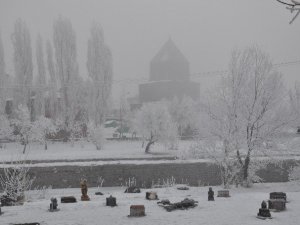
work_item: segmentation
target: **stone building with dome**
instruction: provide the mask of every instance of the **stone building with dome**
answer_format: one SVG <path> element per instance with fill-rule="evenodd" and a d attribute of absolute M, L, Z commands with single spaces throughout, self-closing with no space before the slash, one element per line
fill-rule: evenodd
<path fill-rule="evenodd" d="M 150 62 L 150 74 L 149 81 L 145 83 L 139 85 L 139 102 L 142 103 L 157 101 L 164 99 L 168 99 L 170 100 L 176 97 L 180 99 L 184 96 L 188 96 L 195 100 L 198 100 L 200 95 L 200 84 L 196 82 L 190 81 L 189 62 L 170 38 L 162 47 L 159 51 Z"/>

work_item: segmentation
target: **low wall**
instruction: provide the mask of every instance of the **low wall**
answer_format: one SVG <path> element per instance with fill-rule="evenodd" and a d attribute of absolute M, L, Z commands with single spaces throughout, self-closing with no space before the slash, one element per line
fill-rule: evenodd
<path fill-rule="evenodd" d="M 158 180 L 162 181 L 172 177 L 176 179 L 176 183 L 187 183 L 192 186 L 205 185 L 220 185 L 221 181 L 218 167 L 212 163 L 198 162 L 200 163 L 175 163 L 153 164 L 138 165 L 132 164 L 117 164 L 90 166 L 66 166 L 44 167 L 32 167 L 30 171 L 31 175 L 36 177 L 34 185 L 39 187 L 44 186 L 51 186 L 54 188 L 63 188 L 70 187 L 74 188 L 79 187 L 80 178 L 87 178 L 89 187 L 94 187 L 98 186 L 97 180 L 100 176 L 105 180 L 102 186 L 118 186 L 125 185 L 129 178 L 135 177 L 138 186 L 143 187 L 151 187 L 153 182 L 157 183 Z M 296 161 L 292 160 L 286 160 L 279 164 L 270 164 L 267 168 L 259 170 L 258 175 L 266 182 L 284 182 L 288 181 L 288 172 L 290 167 L 295 165 Z"/>

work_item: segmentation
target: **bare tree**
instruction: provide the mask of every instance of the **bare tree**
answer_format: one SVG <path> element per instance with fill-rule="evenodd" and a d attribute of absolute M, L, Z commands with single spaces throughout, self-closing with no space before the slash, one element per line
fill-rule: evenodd
<path fill-rule="evenodd" d="M 63 109 L 63 118 L 65 125 L 65 129 L 69 130 L 75 111 L 74 113 L 72 109 L 72 105 L 74 98 L 74 91 L 76 91 L 75 85 L 77 81 L 78 76 L 78 66 L 76 56 L 76 36 L 71 23 L 70 20 L 60 17 L 54 22 L 54 36 L 53 40 L 54 44 L 56 61 L 57 71 L 61 86 L 62 93 Z"/>
<path fill-rule="evenodd" d="M 4 54 L 4 50 L 3 46 L 1 32 L 0 35 L 0 114 L 4 111 L 5 93 L 4 89 L 5 87 L 4 83 L 5 81 L 5 65 Z"/>
<path fill-rule="evenodd" d="M 103 124 L 105 116 L 108 110 L 109 96 L 110 98 L 112 83 L 112 58 L 110 50 L 104 42 L 103 32 L 101 27 L 98 23 L 93 23 L 91 30 L 91 36 L 88 42 L 87 64 L 87 68 L 90 76 L 93 82 L 92 97 L 92 117 L 96 125 L 97 126 Z"/>
<path fill-rule="evenodd" d="M 297 1 L 295 0 L 286 1 L 280 0 L 275 0 L 282 4 L 287 6 L 286 9 L 290 10 L 291 13 L 297 12 L 296 13 L 292 19 L 289 23 L 290 24 L 292 24 L 296 18 L 297 18 L 300 13 L 300 1 L 298 0 Z"/>
<path fill-rule="evenodd" d="M 50 91 L 49 96 L 50 101 L 49 104 L 49 113 L 51 118 L 55 120 L 57 116 L 58 112 L 57 97 L 57 82 L 54 64 L 53 59 L 53 51 L 52 46 L 50 41 L 48 39 L 47 44 L 47 66 L 50 77 L 49 88 L 50 88 L 49 93 Z"/>
<path fill-rule="evenodd" d="M 44 60 L 43 45 L 42 36 L 41 38 L 40 33 L 37 38 L 36 47 L 36 52 L 37 68 L 37 72 L 38 72 L 37 76 L 36 89 L 36 104 L 37 114 L 40 115 L 44 116 L 45 114 L 45 100 L 46 80 L 46 72 Z"/>
<path fill-rule="evenodd" d="M 12 35 L 12 41 L 14 49 L 14 57 L 15 79 L 15 83 L 16 87 L 15 92 L 15 99 L 17 104 L 28 105 L 31 94 L 33 74 L 32 53 L 30 34 L 29 30 L 24 21 L 19 18 L 15 21 L 14 31 Z"/>

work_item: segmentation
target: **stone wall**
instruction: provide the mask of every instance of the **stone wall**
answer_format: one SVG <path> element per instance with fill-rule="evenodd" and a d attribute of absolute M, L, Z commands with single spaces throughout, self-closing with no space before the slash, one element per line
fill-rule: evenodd
<path fill-rule="evenodd" d="M 130 164 L 121 164 L 92 166 L 67 166 L 45 167 L 33 167 L 30 171 L 31 175 L 36 177 L 34 185 L 39 187 L 52 185 L 53 188 L 65 188 L 70 187 L 75 188 L 79 187 L 80 178 L 87 178 L 89 187 L 94 187 L 98 186 L 97 180 L 100 176 L 105 180 L 102 186 L 119 186 L 124 185 L 128 179 L 134 177 L 136 180 L 138 185 L 142 187 L 150 187 L 153 181 L 156 184 L 159 178 L 161 182 L 169 178 L 174 177 L 177 183 L 187 183 L 192 186 L 205 185 L 217 185 L 221 184 L 221 181 L 218 168 L 214 163 L 177 163 L 155 164 L 138 165 Z M 288 181 L 288 171 L 291 166 L 295 165 L 295 161 L 288 160 L 279 165 L 271 164 L 265 169 L 260 170 L 258 174 L 263 178 L 264 182 L 284 182 Z"/>

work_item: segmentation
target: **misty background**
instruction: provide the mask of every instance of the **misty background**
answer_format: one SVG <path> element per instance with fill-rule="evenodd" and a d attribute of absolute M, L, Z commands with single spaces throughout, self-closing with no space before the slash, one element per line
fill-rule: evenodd
<path fill-rule="evenodd" d="M 271 55 L 274 63 L 299 62 L 279 66 L 278 70 L 282 72 L 284 79 L 288 88 L 293 87 L 295 81 L 299 79 L 299 73 L 300 47 L 299 43 L 300 33 L 300 23 L 299 19 L 289 26 L 289 22 L 292 16 L 286 8 L 274 0 L 221 0 L 217 1 L 179 0 L 83 0 L 54 0 L 50 1 L 30 0 L 23 1 L 19 0 L 0 0 L 0 29 L 4 45 L 6 70 L 9 75 L 14 75 L 11 37 L 16 19 L 21 18 L 26 22 L 30 30 L 33 50 L 33 60 L 35 56 L 35 41 L 39 32 L 44 40 L 53 40 L 53 22 L 60 15 L 70 20 L 76 33 L 77 49 L 80 76 L 88 78 L 86 66 L 87 56 L 87 41 L 90 34 L 91 25 L 93 21 L 99 22 L 103 28 L 105 41 L 112 51 L 114 80 L 112 91 L 113 98 L 116 103 L 124 93 L 129 96 L 137 94 L 138 84 L 147 81 L 149 76 L 149 65 L 150 61 L 161 47 L 170 37 L 190 62 L 191 79 L 201 83 L 201 92 L 205 92 L 206 88 L 214 85 L 222 73 L 218 71 L 227 69 L 232 50 L 255 44 Z M 36 63 L 34 59 L 34 77 L 37 73 Z"/>

